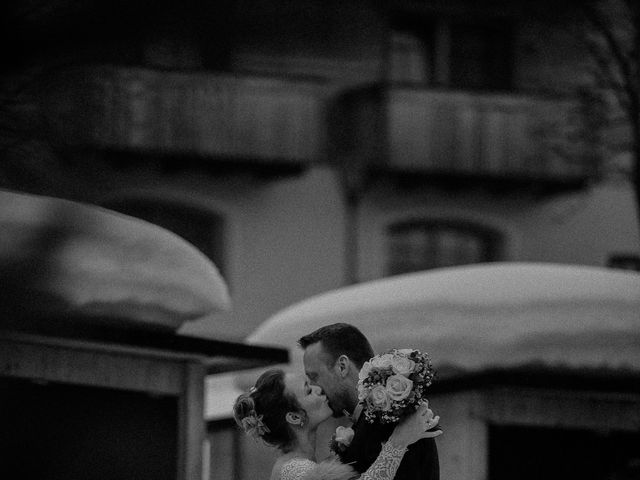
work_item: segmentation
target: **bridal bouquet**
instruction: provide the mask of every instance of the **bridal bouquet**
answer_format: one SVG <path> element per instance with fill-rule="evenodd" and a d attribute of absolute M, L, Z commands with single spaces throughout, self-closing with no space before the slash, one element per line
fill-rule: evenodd
<path fill-rule="evenodd" d="M 397 422 L 406 415 L 416 410 L 425 399 L 425 391 L 431 384 L 435 373 L 428 354 L 412 349 L 393 349 L 388 352 L 374 357 L 364 364 L 359 374 L 358 391 L 359 400 L 364 406 L 363 412 L 366 420 L 370 423 L 376 422 L 385 424 Z"/>

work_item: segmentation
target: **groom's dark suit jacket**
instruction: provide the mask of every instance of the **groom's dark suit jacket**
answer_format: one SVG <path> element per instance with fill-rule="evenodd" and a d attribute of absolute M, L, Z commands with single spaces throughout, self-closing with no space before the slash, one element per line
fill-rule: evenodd
<path fill-rule="evenodd" d="M 381 450 L 382 443 L 387 441 L 393 430 L 394 425 L 381 425 L 368 423 L 365 419 L 365 415 L 361 414 L 353 427 L 355 433 L 349 448 L 339 456 L 343 463 L 352 463 L 357 472 L 364 473 L 376 459 Z M 394 480 L 439 480 L 439 464 L 437 448 L 434 439 L 423 439 L 409 446 L 404 456 Z"/>

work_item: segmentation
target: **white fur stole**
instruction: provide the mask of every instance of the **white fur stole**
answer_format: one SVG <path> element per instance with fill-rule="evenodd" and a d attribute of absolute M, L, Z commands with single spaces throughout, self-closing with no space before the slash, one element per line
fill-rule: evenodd
<path fill-rule="evenodd" d="M 359 477 L 359 473 L 349 465 L 341 463 L 338 459 L 331 459 L 320 462 L 312 469 L 305 474 L 304 480 L 352 480 Z"/>

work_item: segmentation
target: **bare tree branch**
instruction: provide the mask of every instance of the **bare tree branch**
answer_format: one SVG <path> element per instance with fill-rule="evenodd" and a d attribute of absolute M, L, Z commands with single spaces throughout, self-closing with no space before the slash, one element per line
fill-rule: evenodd
<path fill-rule="evenodd" d="M 618 102 L 625 111 L 631 108 L 629 94 L 626 86 L 616 73 L 617 69 L 613 68 L 611 58 L 596 45 L 587 41 L 586 46 L 590 54 L 595 61 L 598 68 L 595 74 L 598 84 L 598 88 L 607 89 L 613 92 Z"/>
<path fill-rule="evenodd" d="M 585 2 L 583 6 L 583 10 L 587 19 L 595 28 L 605 41 L 608 50 L 614 60 L 613 64 L 619 69 L 624 87 L 629 97 L 633 97 L 634 86 L 631 82 L 633 75 L 633 71 L 631 59 L 621 43 L 614 35 L 612 27 L 607 24 L 601 11 L 591 3 Z M 627 105 L 632 108 L 632 103 Z M 600 66 L 606 67 L 604 64 Z"/>

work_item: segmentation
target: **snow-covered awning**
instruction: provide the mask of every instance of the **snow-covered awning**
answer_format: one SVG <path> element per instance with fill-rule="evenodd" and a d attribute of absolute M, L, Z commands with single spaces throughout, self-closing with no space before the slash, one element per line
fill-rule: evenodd
<path fill-rule="evenodd" d="M 185 322 L 230 308 L 230 300 L 226 283 L 213 263 L 201 252 L 181 237 L 154 224 L 99 207 L 62 199 L 0 190 L 0 279 L 2 283 L 0 309 L 5 322 L 38 318 L 71 317 L 90 324 L 93 319 L 110 319 L 123 325 L 144 328 L 176 330 Z"/>
<path fill-rule="evenodd" d="M 492 263 L 440 269 L 397 276 L 350 286 L 313 297 L 284 309 L 267 320 L 248 338 L 248 342 L 289 348 L 295 369 L 300 366 L 301 352 L 296 343 L 301 336 L 323 325 L 338 322 L 349 322 L 361 329 L 377 351 L 398 347 L 413 347 L 429 352 L 437 369 L 443 372 L 477 372 L 492 369 L 511 369 L 534 364 L 549 367 L 627 369 L 640 372 L 640 275 L 636 273 L 588 266 L 526 263 Z"/>

